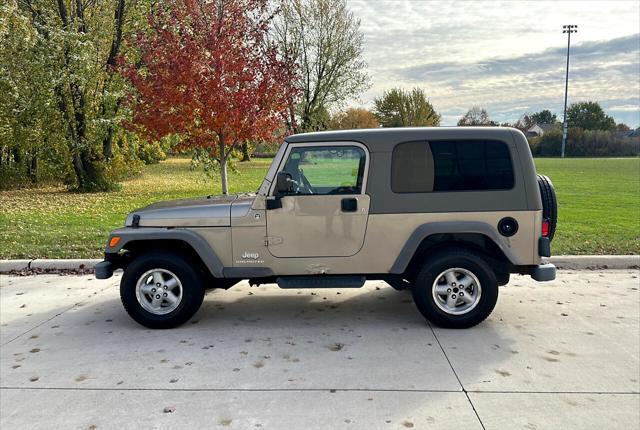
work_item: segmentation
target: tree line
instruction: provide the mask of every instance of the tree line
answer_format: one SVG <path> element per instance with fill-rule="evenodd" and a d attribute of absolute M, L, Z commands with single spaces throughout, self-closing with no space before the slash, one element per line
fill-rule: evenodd
<path fill-rule="evenodd" d="M 640 138 L 630 136 L 632 131 L 629 126 L 624 123 L 616 123 L 614 119 L 605 113 L 599 103 L 591 101 L 570 104 L 567 110 L 567 121 L 568 129 L 566 155 L 571 156 L 636 156 L 640 154 Z M 472 107 L 458 122 L 458 126 L 501 126 L 517 128 L 526 134 L 534 156 L 557 156 L 561 155 L 562 133 L 562 124 L 556 114 L 547 109 L 532 113 L 523 113 L 515 123 L 499 123 L 490 119 L 486 110 L 478 107 Z M 535 125 L 547 127 L 540 136 L 530 132 Z"/>
<path fill-rule="evenodd" d="M 350 108 L 344 111 L 340 111 L 328 119 L 325 129 L 369 128 L 380 127 L 440 126 L 441 115 L 435 111 L 433 105 L 429 102 L 424 90 L 417 88 L 407 92 L 399 87 L 386 92 L 381 97 L 374 99 L 374 108 L 370 110 L 359 108 Z M 499 126 L 516 128 L 524 132 L 528 131 L 535 125 L 552 125 L 560 128 L 561 123 L 556 115 L 547 109 L 532 113 L 524 113 L 516 122 L 498 122 L 491 119 L 486 109 L 473 105 L 457 122 L 457 126 Z M 570 127 L 590 131 L 619 132 L 631 132 L 630 127 L 623 123 L 616 123 L 612 117 L 606 114 L 597 102 L 580 102 L 570 105 L 567 111 L 567 120 Z"/>

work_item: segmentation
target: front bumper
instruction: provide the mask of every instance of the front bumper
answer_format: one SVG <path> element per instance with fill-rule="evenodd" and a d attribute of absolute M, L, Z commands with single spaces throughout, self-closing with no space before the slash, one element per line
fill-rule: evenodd
<path fill-rule="evenodd" d="M 112 262 L 108 261 L 102 261 L 95 265 L 94 270 L 95 275 L 97 279 L 106 279 L 110 278 L 113 274 L 114 267 Z"/>
<path fill-rule="evenodd" d="M 536 266 L 532 267 L 530 272 L 530 276 L 535 280 L 540 282 L 551 281 L 556 278 L 556 266 L 550 263 L 546 263 Z"/>

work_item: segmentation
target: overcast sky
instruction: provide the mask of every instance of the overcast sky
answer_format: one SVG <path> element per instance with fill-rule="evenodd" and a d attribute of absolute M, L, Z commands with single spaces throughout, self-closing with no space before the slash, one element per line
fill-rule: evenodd
<path fill-rule="evenodd" d="M 473 104 L 485 107 L 493 120 L 514 122 L 522 113 L 548 108 L 561 119 L 564 94 L 567 37 L 562 32 L 562 24 L 578 24 L 578 34 L 572 34 L 569 91 L 569 102 L 597 100 L 617 122 L 624 122 L 633 127 L 640 125 L 640 1 L 551 1 L 515 2 L 375 0 L 348 0 L 350 8 L 361 21 L 361 29 L 365 36 L 365 57 L 373 86 L 354 105 L 372 106 L 373 99 L 394 86 L 409 88 L 417 86 L 425 89 L 435 109 L 443 115 L 443 125 L 453 125 Z"/>

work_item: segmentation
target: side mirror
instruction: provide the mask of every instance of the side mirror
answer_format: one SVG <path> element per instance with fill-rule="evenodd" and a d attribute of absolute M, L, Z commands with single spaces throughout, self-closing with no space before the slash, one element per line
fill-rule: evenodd
<path fill-rule="evenodd" d="M 280 196 L 289 194 L 293 193 L 293 182 L 291 174 L 283 171 L 280 172 L 279 171 L 276 178 L 275 195 Z"/>

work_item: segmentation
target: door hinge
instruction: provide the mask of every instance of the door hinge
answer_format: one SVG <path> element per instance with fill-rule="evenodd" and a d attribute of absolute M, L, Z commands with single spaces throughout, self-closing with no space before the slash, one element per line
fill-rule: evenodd
<path fill-rule="evenodd" d="M 266 246 L 273 245 L 277 245 L 282 243 L 283 242 L 283 238 L 279 236 L 265 236 L 264 241 L 264 245 Z"/>

